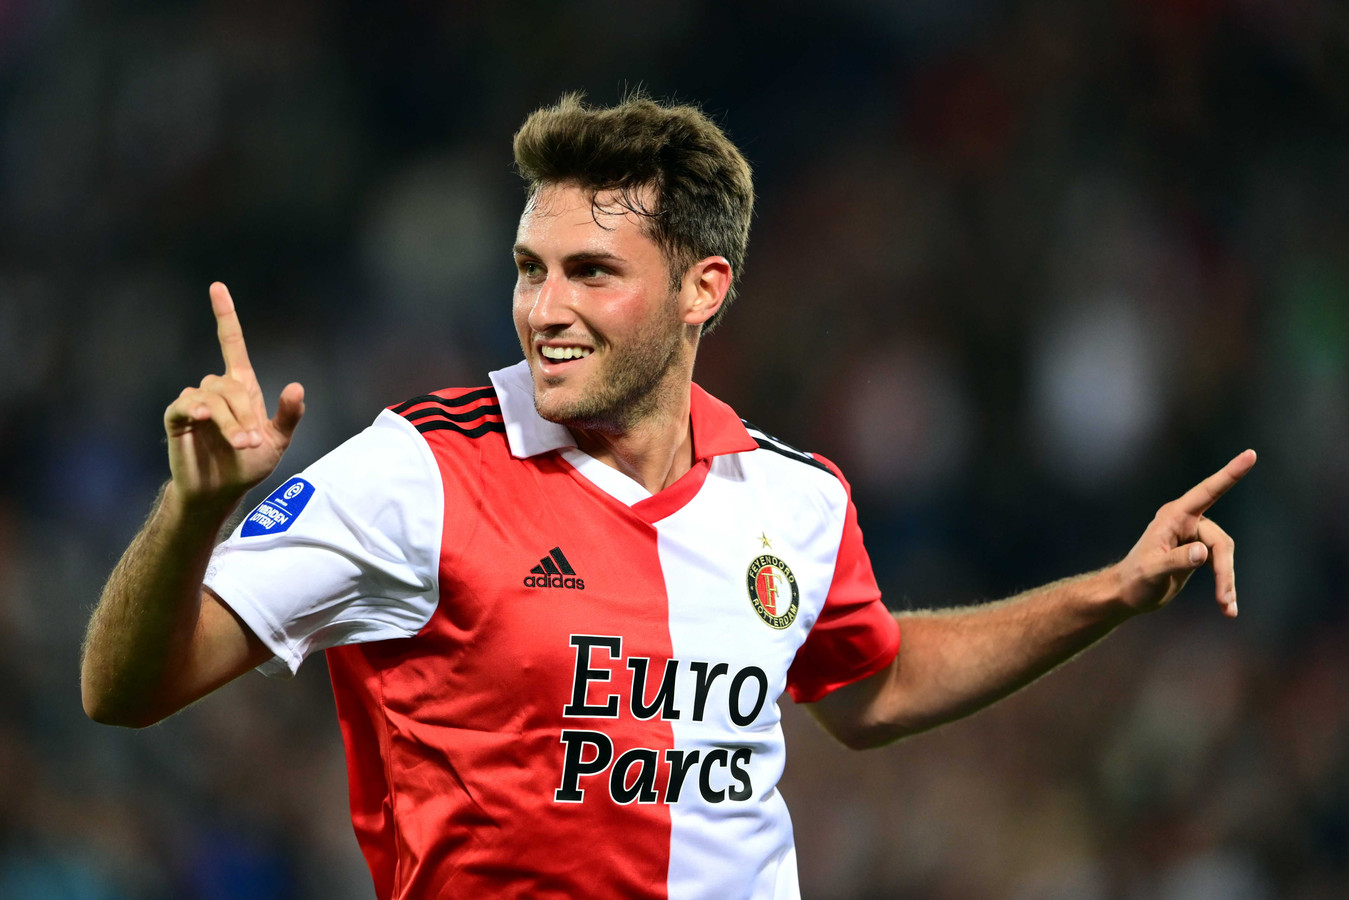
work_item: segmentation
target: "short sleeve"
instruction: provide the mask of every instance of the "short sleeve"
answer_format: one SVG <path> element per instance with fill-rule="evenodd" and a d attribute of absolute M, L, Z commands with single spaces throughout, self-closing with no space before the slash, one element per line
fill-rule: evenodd
<path fill-rule="evenodd" d="M 257 506 L 214 552 L 204 581 L 275 654 L 258 669 L 266 675 L 293 675 L 308 654 L 333 646 L 416 635 L 429 619 L 438 601 L 438 573 L 445 498 L 438 465 L 421 435 L 403 418 L 384 410 L 371 426 L 280 486 Z"/>
<path fill-rule="evenodd" d="M 817 456 L 842 481 L 847 493 L 847 509 L 832 581 L 824 607 L 789 669 L 786 687 L 793 700 L 799 703 L 815 702 L 837 689 L 872 675 L 889 665 L 898 653 L 900 637 L 898 623 L 882 602 L 871 564 L 864 546 L 849 486 L 837 468 L 827 460 Z"/>

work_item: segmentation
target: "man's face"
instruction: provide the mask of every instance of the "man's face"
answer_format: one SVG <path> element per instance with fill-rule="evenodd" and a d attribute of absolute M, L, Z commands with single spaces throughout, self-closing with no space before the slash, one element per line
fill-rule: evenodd
<path fill-rule="evenodd" d="M 672 290 L 667 262 L 658 245 L 644 232 L 640 218 L 616 204 L 616 196 L 600 193 L 598 211 L 592 211 L 590 192 L 571 184 L 544 186 L 521 216 L 514 253 L 517 271 L 513 310 L 517 333 L 533 376 L 536 409 L 543 418 L 579 429 L 619 434 L 653 411 L 678 386 L 687 348 L 677 292 Z"/>

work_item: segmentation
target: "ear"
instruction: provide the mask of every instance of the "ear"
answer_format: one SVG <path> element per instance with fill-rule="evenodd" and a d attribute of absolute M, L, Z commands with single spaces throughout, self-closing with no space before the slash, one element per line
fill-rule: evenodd
<path fill-rule="evenodd" d="M 714 315 L 721 308 L 731 283 L 733 274 L 729 261 L 723 257 L 711 256 L 694 263 L 684 274 L 680 295 L 683 322 L 688 325 L 700 326 Z"/>

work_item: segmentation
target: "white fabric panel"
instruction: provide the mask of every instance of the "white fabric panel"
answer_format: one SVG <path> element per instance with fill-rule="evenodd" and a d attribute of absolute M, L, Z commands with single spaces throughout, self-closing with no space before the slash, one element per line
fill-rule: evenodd
<path fill-rule="evenodd" d="M 268 675 L 293 675 L 308 654 L 331 646 L 415 635 L 426 624 L 437 604 L 444 498 L 439 469 L 425 440 L 406 419 L 385 409 L 370 426 L 304 470 L 300 476 L 315 487 L 305 507 L 282 531 L 242 537 L 247 520 L 214 552 L 204 583 L 227 603 L 275 654 L 258 669 Z"/>
<path fill-rule="evenodd" d="M 502 412 L 508 443 L 513 457 L 522 459 L 555 449 L 575 446 L 574 438 L 565 426 L 542 419 L 537 413 L 534 404 L 534 386 L 528 362 L 523 360 L 515 365 L 489 373 Z"/>
<path fill-rule="evenodd" d="M 561 456 L 589 481 L 611 496 L 628 506 L 632 506 L 651 497 L 651 493 L 637 480 L 576 448 L 561 450 Z"/>
<path fill-rule="evenodd" d="M 716 458 L 704 487 L 687 506 L 658 523 L 658 546 L 669 599 L 673 656 L 681 661 L 676 705 L 683 715 L 672 723 L 676 749 L 706 753 L 718 747 L 751 749 L 747 769 L 754 793 L 750 800 L 710 802 L 699 792 L 692 769 L 679 802 L 670 806 L 672 825 L 668 896 L 773 899 L 799 897 L 791 821 L 777 786 L 785 764 L 785 747 L 777 700 L 785 688 L 787 669 L 826 601 L 846 512 L 846 494 L 840 482 L 830 474 L 767 451 Z M 763 554 L 773 554 L 791 569 L 800 590 L 797 618 L 788 628 L 777 630 L 755 613 L 746 582 L 751 562 Z M 768 675 L 768 696 L 756 719 L 744 727 L 732 721 L 730 688 L 736 672 L 753 664 Z M 690 662 L 727 663 L 729 672 L 711 683 L 703 721 L 693 721 L 697 679 Z M 754 678 L 745 679 L 739 710 L 743 717 L 752 706 Z M 735 784 L 723 768 L 711 782 L 715 791 Z"/>

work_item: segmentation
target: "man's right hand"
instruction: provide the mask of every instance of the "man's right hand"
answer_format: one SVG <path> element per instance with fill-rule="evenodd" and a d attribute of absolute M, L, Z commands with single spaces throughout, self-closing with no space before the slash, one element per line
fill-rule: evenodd
<path fill-rule="evenodd" d="M 168 440 L 173 498 L 185 506 L 229 510 L 250 489 L 273 472 L 289 444 L 304 410 L 304 389 L 299 383 L 290 383 L 282 390 L 275 418 L 268 418 L 262 391 L 250 363 L 235 306 L 226 286 L 216 281 L 209 289 L 225 366 L 224 375 L 206 375 L 198 388 L 187 387 L 166 410 L 164 420 Z"/>

